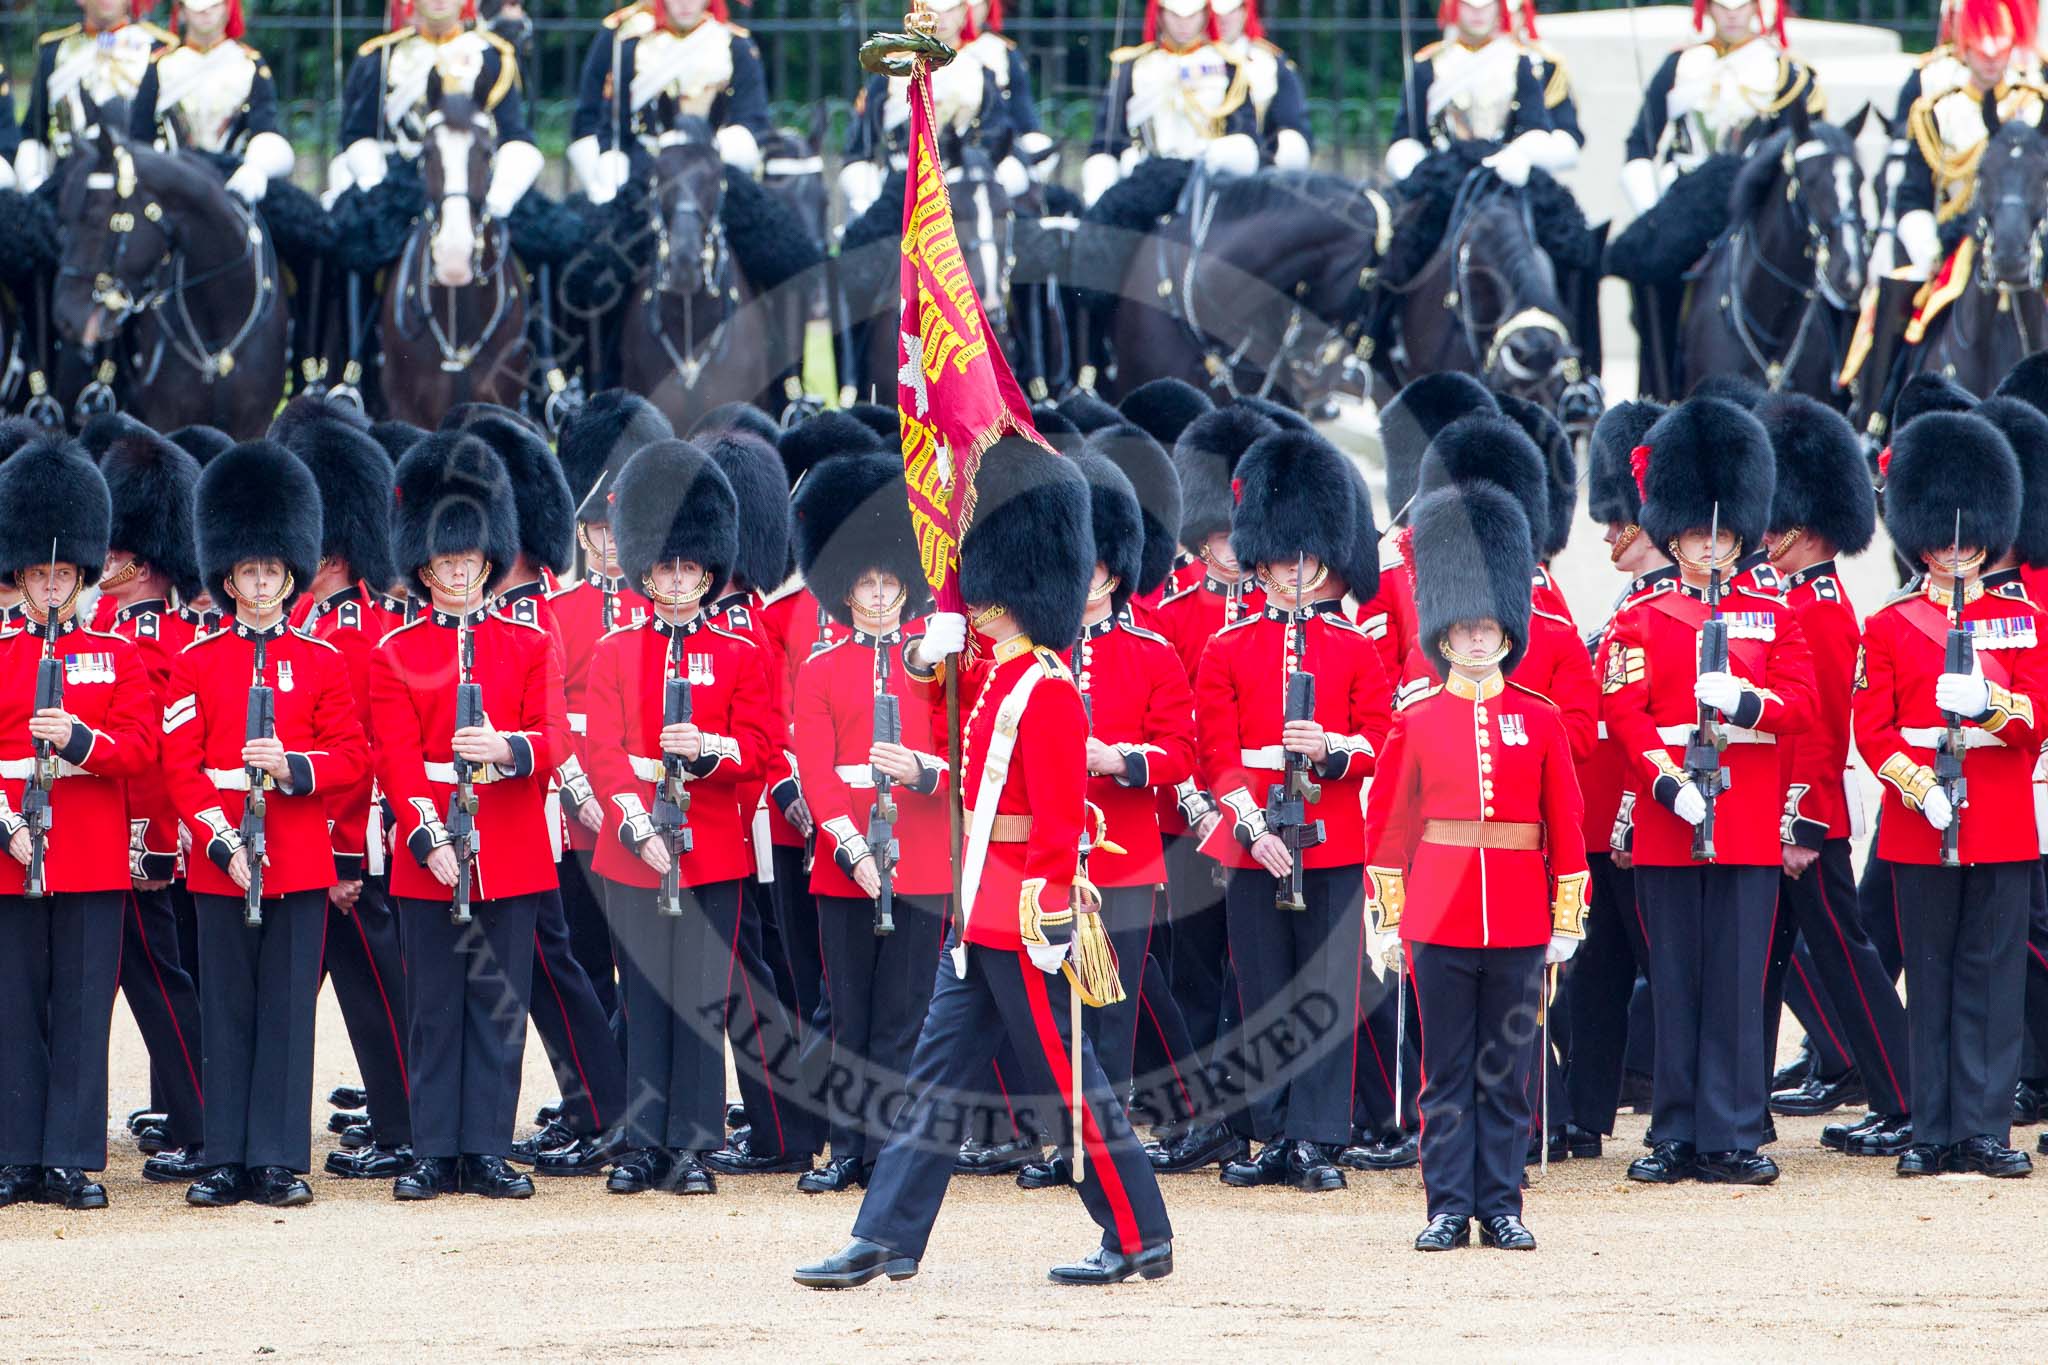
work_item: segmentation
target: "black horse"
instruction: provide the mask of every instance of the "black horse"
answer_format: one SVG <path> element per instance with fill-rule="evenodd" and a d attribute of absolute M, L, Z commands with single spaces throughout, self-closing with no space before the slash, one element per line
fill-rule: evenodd
<path fill-rule="evenodd" d="M 1709 251 L 1696 270 L 1681 336 L 1681 389 L 1687 392 L 1709 375 L 1742 375 L 1772 391 L 1789 390 L 1825 400 L 1832 398 L 1841 361 L 1839 342 L 1851 325 L 1864 282 L 1866 261 L 1861 172 L 1850 135 L 1840 127 L 1808 124 L 1802 106 L 1796 106 L 1793 125 L 1758 144 L 1749 154 L 1730 195 L 1730 230 Z"/>
<path fill-rule="evenodd" d="M 287 311 L 282 302 L 276 251 L 252 210 L 227 194 L 218 170 L 202 158 L 131 145 L 102 120 L 97 139 L 72 157 L 57 195 L 63 247 L 52 303 L 54 327 L 76 359 L 60 377 L 58 397 L 73 400 L 75 417 L 122 407 L 159 431 L 206 423 L 247 439 L 263 433 L 283 393 L 287 362 Z"/>

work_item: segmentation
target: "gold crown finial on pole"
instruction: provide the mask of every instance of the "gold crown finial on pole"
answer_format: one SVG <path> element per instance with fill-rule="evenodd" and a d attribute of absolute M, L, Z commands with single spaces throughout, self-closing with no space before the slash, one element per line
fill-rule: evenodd
<path fill-rule="evenodd" d="M 937 19 L 925 0 L 910 0 L 910 8 L 904 19 L 905 33 L 876 33 L 862 44 L 860 51 L 861 66 L 870 73 L 901 77 L 912 76 L 919 64 L 934 69 L 950 63 L 956 55 L 954 50 L 936 36 Z"/>

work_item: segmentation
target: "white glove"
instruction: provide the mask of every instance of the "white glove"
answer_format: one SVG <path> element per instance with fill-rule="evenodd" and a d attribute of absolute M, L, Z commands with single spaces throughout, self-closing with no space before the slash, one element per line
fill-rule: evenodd
<path fill-rule="evenodd" d="M 0 157 L 0 190 L 13 189 L 16 183 L 16 176 L 13 166 L 4 159 Z"/>
<path fill-rule="evenodd" d="M 493 157 L 490 177 L 485 196 L 485 210 L 492 218 L 505 219 L 533 185 L 544 166 L 544 158 L 539 148 L 530 142 L 512 141 L 499 145 Z"/>
<path fill-rule="evenodd" d="M 1306 139 L 1299 131 L 1292 129 L 1279 129 L 1275 135 L 1274 166 L 1279 169 L 1293 171 L 1309 170 L 1311 162 L 1311 150 Z"/>
<path fill-rule="evenodd" d="M 291 176 L 297 158 L 292 145 L 281 135 L 270 132 L 260 132 L 252 136 L 244 152 L 242 162 L 243 168 L 253 168 L 266 179 Z"/>
<path fill-rule="evenodd" d="M 345 156 L 336 156 L 329 161 L 326 173 L 326 184 L 319 198 L 323 208 L 330 211 L 341 195 L 354 184 L 352 170 Z"/>
<path fill-rule="evenodd" d="M 1033 965 L 1049 975 L 1058 973 L 1068 957 L 1071 945 L 1069 941 L 1056 944 L 1038 944 L 1026 945 L 1026 951 Z"/>
<path fill-rule="evenodd" d="M 882 183 L 881 171 L 873 162 L 864 160 L 850 160 L 842 166 L 837 181 L 845 221 L 850 222 L 865 212 L 879 196 Z"/>
<path fill-rule="evenodd" d="M 1382 168 L 1390 180 L 1398 182 L 1406 179 L 1428 154 L 1428 149 L 1420 142 L 1412 138 L 1403 138 L 1389 146 L 1383 158 Z"/>
<path fill-rule="evenodd" d="M 1546 131 L 1532 131 L 1517 138 L 1515 143 L 1528 155 L 1531 165 L 1555 175 L 1573 168 L 1578 164 L 1581 149 L 1579 143 L 1567 132 L 1560 128 Z"/>
<path fill-rule="evenodd" d="M 1628 161 L 1621 169 L 1620 187 L 1634 214 L 1639 216 L 1649 210 L 1659 199 L 1659 176 L 1655 164 L 1648 159 L 1639 158 Z"/>
<path fill-rule="evenodd" d="M 1894 231 L 1900 252 L 1905 256 L 1910 278 L 1926 280 L 1940 256 L 1939 233 L 1933 214 L 1925 210 L 1915 210 L 1901 216 Z"/>
<path fill-rule="evenodd" d="M 762 160 L 758 143 L 752 132 L 743 125 L 730 124 L 718 129 L 714 137 L 721 159 L 726 165 L 758 179 Z"/>
<path fill-rule="evenodd" d="M 1724 717 L 1732 716 L 1742 702 L 1744 691 L 1741 681 L 1727 671 L 1710 671 L 1697 675 L 1694 696 L 1699 703 L 1720 711 Z"/>
<path fill-rule="evenodd" d="M 565 150 L 565 156 L 579 185 L 592 204 L 599 205 L 609 202 L 615 195 L 617 186 L 603 164 L 603 153 L 595 135 L 574 139 Z"/>
<path fill-rule="evenodd" d="M 1013 200 L 1019 199 L 1030 191 L 1032 184 L 1030 174 L 1018 158 L 1011 156 L 1003 159 L 995 168 L 995 179 L 1005 194 Z"/>
<path fill-rule="evenodd" d="M 1405 957 L 1403 945 L 1397 929 L 1385 931 L 1370 929 L 1372 958 L 1391 974 L 1405 970 Z"/>
<path fill-rule="evenodd" d="M 1518 188 L 1527 184 L 1531 166 L 1527 153 L 1514 142 L 1483 158 L 1482 164 L 1495 172 L 1498 177 L 1508 184 Z"/>
<path fill-rule="evenodd" d="M 1032 179 L 1041 183 L 1048 183 L 1058 167 L 1059 154 L 1051 150 L 1053 142 L 1050 136 L 1042 132 L 1026 132 L 1018 135 L 1014 144 L 1019 158 L 1026 164 Z"/>
<path fill-rule="evenodd" d="M 1681 785 L 1673 803 L 1673 812 L 1690 825 L 1697 826 L 1706 821 L 1707 807 L 1705 798 L 1694 783 L 1687 781 Z"/>
<path fill-rule="evenodd" d="M 1922 799 L 1920 812 L 1937 832 L 1945 831 L 1954 820 L 1954 811 L 1946 792 L 1938 786 L 1930 789 Z"/>
<path fill-rule="evenodd" d="M 228 192 L 252 206 L 260 202 L 267 191 L 270 177 L 258 168 L 245 162 L 228 177 L 225 186 Z"/>
<path fill-rule="evenodd" d="M 928 664 L 935 663 L 939 658 L 959 653 L 965 647 L 967 626 L 966 617 L 959 613 L 937 612 L 927 617 L 923 636 L 919 646 L 920 657 Z"/>
<path fill-rule="evenodd" d="M 1122 178 L 1122 166 L 1116 157 L 1105 153 L 1098 153 L 1087 157 L 1082 166 L 1082 196 L 1084 205 L 1091 205 Z"/>
<path fill-rule="evenodd" d="M 1938 676 L 1936 687 L 1936 701 L 1939 709 L 1967 719 L 1982 715 L 1991 708 L 1989 686 L 1984 678 L 1976 674 L 1945 673 Z"/>
<path fill-rule="evenodd" d="M 383 147 L 376 140 L 365 138 L 351 144 L 342 152 L 342 159 L 346 162 L 351 180 L 355 186 L 367 191 L 380 185 L 386 174 L 386 156 Z"/>
<path fill-rule="evenodd" d="M 1553 933 L 1545 952 L 1545 965 L 1559 965 L 1569 961 L 1575 954 L 1583 939 Z"/>

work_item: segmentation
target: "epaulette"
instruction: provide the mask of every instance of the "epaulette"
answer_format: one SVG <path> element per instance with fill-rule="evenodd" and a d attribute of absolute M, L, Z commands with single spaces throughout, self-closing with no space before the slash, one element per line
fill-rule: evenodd
<path fill-rule="evenodd" d="M 1544 693 L 1508 678 L 1503 678 L 1504 686 L 1520 692 L 1542 702 L 1553 709 L 1557 709 L 1554 701 Z"/>
<path fill-rule="evenodd" d="M 1324 623 L 1364 638 L 1370 638 L 1363 626 L 1338 612 L 1318 613 L 1314 617 Z"/>
<path fill-rule="evenodd" d="M 627 5 L 604 16 L 601 21 L 602 26 L 610 30 L 615 30 L 628 19 L 646 8 L 646 3 L 636 0 L 636 3 Z"/>
<path fill-rule="evenodd" d="M 408 25 L 397 30 L 374 37 L 361 44 L 357 50 L 358 56 L 366 56 L 404 40 L 416 31 Z"/>
<path fill-rule="evenodd" d="M 1071 681 L 1071 675 L 1065 662 L 1057 652 L 1043 646 L 1034 646 L 1033 655 L 1049 679 Z"/>
<path fill-rule="evenodd" d="M 2014 581 L 1999 584 L 1990 589 L 1990 594 L 2009 599 L 2026 600 L 2025 588 L 2021 582 Z"/>
<path fill-rule="evenodd" d="M 1262 613 L 1252 612 L 1233 623 L 1223 626 L 1216 632 L 1218 636 L 1242 629 L 1263 619 Z"/>
<path fill-rule="evenodd" d="M 1807 585 L 1812 587 L 1815 597 L 1820 600 L 1831 602 L 1841 602 L 1845 600 L 1842 593 L 1839 580 L 1834 574 L 1827 574 L 1807 581 Z"/>
<path fill-rule="evenodd" d="M 1159 608 L 1163 608 L 1169 604 L 1184 598 L 1197 591 L 1202 587 L 1202 580 L 1198 579 L 1192 584 L 1162 596 L 1158 604 Z"/>
<path fill-rule="evenodd" d="M 39 46 L 60 42 L 82 31 L 82 24 L 72 24 L 40 34 L 38 41 Z"/>
<path fill-rule="evenodd" d="M 290 627 L 290 634 L 308 643 L 327 649 L 332 653 L 339 654 L 339 649 L 329 641 L 315 637 L 302 628 L 298 627 Z"/>
<path fill-rule="evenodd" d="M 1115 49 L 1110 53 L 1110 59 L 1113 65 L 1131 62 L 1157 48 L 1157 43 L 1148 42 Z"/>
<path fill-rule="evenodd" d="M 133 25 L 140 29 L 156 41 L 165 44 L 172 49 L 178 47 L 181 41 L 174 33 L 143 20 L 135 20 Z"/>
<path fill-rule="evenodd" d="M 520 620 L 501 611 L 494 610 L 487 613 L 490 619 L 498 620 L 513 626 L 526 629 L 542 635 L 547 633 L 541 626 L 534 622 Z"/>
<path fill-rule="evenodd" d="M 758 643 L 750 636 L 738 633 L 715 624 L 707 623 L 706 628 L 709 632 L 759 649 Z"/>
<path fill-rule="evenodd" d="M 1389 538 L 1382 541 L 1379 551 L 1379 569 L 1383 573 L 1393 569 L 1405 567 L 1406 563 L 1397 538 Z"/>
<path fill-rule="evenodd" d="M 386 633 L 379 641 L 379 647 L 400 635 L 430 620 L 430 615 L 423 615 L 411 621 L 402 623 Z"/>
<path fill-rule="evenodd" d="M 1548 612 L 1532 605 L 1530 615 L 1547 619 L 1569 628 L 1573 628 L 1573 623 L 1565 618 L 1554 613 Z"/>
<path fill-rule="evenodd" d="M 754 608 L 741 604 L 726 609 L 722 614 L 731 625 L 741 631 L 749 631 L 755 627 L 751 613 Z"/>
<path fill-rule="evenodd" d="M 510 90 L 521 85 L 520 67 L 516 51 L 510 43 L 489 29 L 474 30 L 500 57 L 500 68 L 497 80 L 485 100 L 485 109 L 495 109 Z"/>
<path fill-rule="evenodd" d="M 1937 45 L 1919 57 L 1914 64 L 1916 69 L 1924 70 L 1936 61 L 1953 54 L 1953 48 L 1951 44 L 1943 43 Z"/>
<path fill-rule="evenodd" d="M 533 625 L 538 623 L 538 613 L 534 598 L 520 598 L 510 604 L 504 611 L 517 623 Z"/>
<path fill-rule="evenodd" d="M 1445 48 L 1446 43 L 1440 40 L 1426 45 L 1415 53 L 1413 60 L 1417 62 L 1426 61 L 1431 61 Z"/>
<path fill-rule="evenodd" d="M 1139 638 L 1171 647 L 1170 642 L 1155 632 L 1127 620 L 1119 622 L 1120 629 Z"/>

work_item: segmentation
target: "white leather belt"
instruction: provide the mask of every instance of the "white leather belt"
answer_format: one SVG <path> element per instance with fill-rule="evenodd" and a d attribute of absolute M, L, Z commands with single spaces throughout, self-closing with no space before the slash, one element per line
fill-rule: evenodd
<path fill-rule="evenodd" d="M 634 774 L 639 780 L 657 784 L 665 780 L 664 760 L 659 757 L 645 757 L 637 755 L 629 755 L 628 760 Z M 681 775 L 685 782 L 695 780 L 693 775 L 685 769 Z"/>
<path fill-rule="evenodd" d="M 1240 765 L 1247 768 L 1277 771 L 1285 770 L 1286 752 L 1283 745 L 1275 744 L 1256 748 L 1241 749 L 1240 754 Z"/>
<path fill-rule="evenodd" d="M 246 769 L 239 768 L 226 770 L 209 768 L 204 770 L 204 775 L 217 790 L 227 790 L 247 792 L 250 786 Z"/>
<path fill-rule="evenodd" d="M 0 778 L 26 780 L 32 778 L 35 760 L 30 758 L 11 760 L 0 760 Z M 63 778 L 89 774 L 65 760 L 58 759 L 56 777 Z"/>
<path fill-rule="evenodd" d="M 1776 735 L 1745 727 L 1724 726 L 1721 731 L 1728 745 L 1749 744 L 1776 744 Z M 1682 746 L 1689 743 L 1695 727 L 1691 725 L 1658 726 L 1658 734 L 1661 741 L 1667 745 Z"/>
<path fill-rule="evenodd" d="M 587 713 L 567 712 L 568 726 L 571 733 L 579 735 L 587 734 Z"/>
<path fill-rule="evenodd" d="M 859 789 L 870 789 L 874 787 L 873 770 L 869 764 L 836 765 L 834 771 L 838 778 L 850 788 Z"/>
<path fill-rule="evenodd" d="M 1935 749 L 1947 731 L 1941 727 L 1902 727 L 1900 731 L 1901 737 L 1909 746 L 1927 749 Z M 1965 727 L 1962 731 L 1965 750 L 2000 747 L 2007 747 L 2005 741 L 1997 734 L 1975 728 Z"/>
<path fill-rule="evenodd" d="M 432 782 L 454 786 L 458 782 L 453 761 L 439 763 L 430 761 L 424 764 L 426 777 Z M 473 764 L 472 785 L 488 785 L 504 779 L 496 765 L 491 763 Z"/>
<path fill-rule="evenodd" d="M 1602 740 L 1608 739 L 1609 735 L 1607 723 L 1603 720 L 1597 722 L 1597 737 Z"/>

